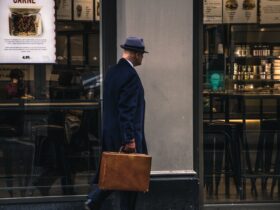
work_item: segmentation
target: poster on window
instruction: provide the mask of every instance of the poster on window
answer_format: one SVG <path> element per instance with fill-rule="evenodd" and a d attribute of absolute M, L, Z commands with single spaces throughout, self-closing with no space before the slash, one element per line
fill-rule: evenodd
<path fill-rule="evenodd" d="M 223 0 L 223 23 L 257 23 L 257 0 Z"/>
<path fill-rule="evenodd" d="M 260 3 L 260 24 L 279 24 L 280 22 L 280 0 L 262 0 Z"/>
<path fill-rule="evenodd" d="M 204 0 L 204 8 L 203 23 L 206 24 L 222 24 L 222 0 Z"/>
<path fill-rule="evenodd" d="M 73 7 L 74 15 L 74 20 L 89 21 L 93 21 L 93 0 L 74 0 L 74 9 Z"/>
<path fill-rule="evenodd" d="M 95 0 L 95 21 L 100 21 L 100 11 L 101 9 L 100 4 L 100 0 Z"/>
<path fill-rule="evenodd" d="M 0 63 L 55 63 L 56 56 L 55 53 L 55 5 L 54 0 L 0 0 L 0 17 L 1 21 L 0 32 Z"/>
<path fill-rule="evenodd" d="M 57 19 L 62 20 L 72 20 L 72 1 L 70 0 L 56 0 L 57 18 Z"/>

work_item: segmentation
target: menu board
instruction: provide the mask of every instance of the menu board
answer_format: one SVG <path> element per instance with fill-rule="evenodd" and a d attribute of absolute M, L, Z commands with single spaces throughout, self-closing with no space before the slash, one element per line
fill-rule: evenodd
<path fill-rule="evenodd" d="M 260 3 L 260 23 L 263 24 L 279 24 L 280 22 L 280 0 L 262 0 Z"/>
<path fill-rule="evenodd" d="M 222 22 L 222 0 L 204 0 L 204 10 L 203 23 L 206 24 L 221 24 Z"/>
<path fill-rule="evenodd" d="M 57 19 L 62 20 L 71 20 L 72 18 L 72 1 L 70 0 L 56 0 L 57 15 Z"/>
<path fill-rule="evenodd" d="M 257 0 L 224 0 L 223 3 L 223 23 L 257 23 Z"/>
<path fill-rule="evenodd" d="M 54 63 L 56 58 L 55 51 L 55 5 L 53 0 L 0 0 L 0 17 L 1 21 L 0 32 L 0 63 Z"/>
<path fill-rule="evenodd" d="M 80 20 L 89 21 L 93 21 L 93 0 L 74 0 L 74 9 L 73 7 L 74 13 L 74 20 Z"/>

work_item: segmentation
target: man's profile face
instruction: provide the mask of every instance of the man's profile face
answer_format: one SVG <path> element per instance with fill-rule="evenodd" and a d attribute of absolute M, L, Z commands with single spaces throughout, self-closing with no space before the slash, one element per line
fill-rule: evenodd
<path fill-rule="evenodd" d="M 135 54 L 135 66 L 138 66 L 142 64 L 143 54 L 145 53 L 137 52 Z"/>

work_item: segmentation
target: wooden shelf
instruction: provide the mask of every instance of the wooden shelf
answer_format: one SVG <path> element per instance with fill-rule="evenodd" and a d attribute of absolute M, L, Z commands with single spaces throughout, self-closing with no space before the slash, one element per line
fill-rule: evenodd
<path fill-rule="evenodd" d="M 280 80 L 268 79 L 256 79 L 240 80 L 235 80 L 231 79 L 233 80 L 229 80 L 235 83 L 280 83 Z"/>

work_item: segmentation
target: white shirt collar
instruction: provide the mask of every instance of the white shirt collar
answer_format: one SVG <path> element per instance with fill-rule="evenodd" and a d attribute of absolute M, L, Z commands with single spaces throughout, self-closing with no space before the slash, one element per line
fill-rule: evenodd
<path fill-rule="evenodd" d="M 134 66 L 132 62 L 127 59 L 126 60 L 134 69 Z"/>

